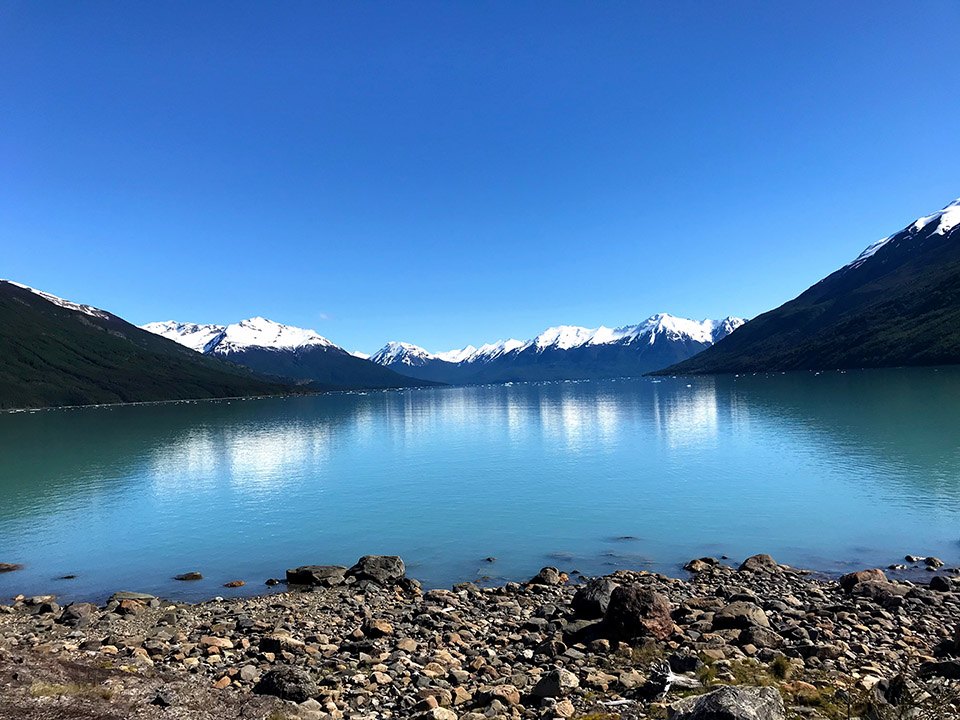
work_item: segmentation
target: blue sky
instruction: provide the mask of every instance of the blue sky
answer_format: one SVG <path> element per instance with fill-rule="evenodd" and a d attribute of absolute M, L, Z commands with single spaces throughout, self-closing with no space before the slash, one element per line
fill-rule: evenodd
<path fill-rule="evenodd" d="M 789 299 L 884 235 L 960 196 L 960 97 L 956 90 L 960 2 L 495 2 L 205 3 L 17 2 L 0 2 L 0 275 L 113 311 L 134 322 L 169 319 L 224 323 L 255 315 L 315 329 L 349 349 L 373 350 L 393 338 L 439 350 L 506 337 L 528 338 L 550 324 L 627 325 L 660 310 L 694 318 L 757 314 Z"/>

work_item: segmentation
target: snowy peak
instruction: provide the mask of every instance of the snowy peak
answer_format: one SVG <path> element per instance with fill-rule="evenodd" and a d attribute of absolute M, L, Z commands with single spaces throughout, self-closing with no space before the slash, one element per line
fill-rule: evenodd
<path fill-rule="evenodd" d="M 442 352 L 434 354 L 434 357 L 447 362 L 458 363 L 468 359 L 478 351 L 473 345 L 468 345 L 461 349 Z"/>
<path fill-rule="evenodd" d="M 295 350 L 310 346 L 338 347 L 312 330 L 280 324 L 262 317 L 255 317 L 227 326 L 176 322 L 177 321 L 153 322 L 140 327 L 144 329 L 172 340 L 198 352 L 205 353 L 227 354 L 253 348 L 277 350 Z"/>
<path fill-rule="evenodd" d="M 37 295 L 47 301 L 66 309 L 82 313 L 89 316 L 104 319 L 110 319 L 112 315 L 98 308 L 92 306 L 76 303 L 59 297 L 54 295 L 11 280 L 0 280 L 0 282 L 6 282 L 17 287 L 27 290 Z"/>
<path fill-rule="evenodd" d="M 538 354 L 548 351 L 566 351 L 586 346 L 625 344 L 641 340 L 652 345 L 659 341 L 681 342 L 687 340 L 709 346 L 745 323 L 742 318 L 730 317 L 719 320 L 694 321 L 659 312 L 640 324 L 615 328 L 601 327 L 593 329 L 578 326 L 564 325 L 549 328 L 527 342 L 512 339 L 481 345 L 478 349 L 470 344 L 463 349 L 432 353 L 419 346 L 403 342 L 390 342 L 369 358 L 373 362 L 387 366 L 398 364 L 414 367 L 421 367 L 437 360 L 458 365 L 485 364 L 510 354 L 531 352 Z"/>
<path fill-rule="evenodd" d="M 710 320 L 696 321 L 677 317 L 664 313 L 657 313 L 640 324 L 613 328 L 603 326 L 593 329 L 571 326 L 562 326 L 549 329 L 526 345 L 540 352 L 552 348 L 566 350 L 587 345 L 605 345 L 621 343 L 632 343 L 642 339 L 653 345 L 660 337 L 672 341 L 690 340 L 701 343 L 711 344 L 722 338 L 744 323 L 743 319 L 730 317 L 720 320 Z"/>
<path fill-rule="evenodd" d="M 203 324 L 183 323 L 172 321 L 153 322 L 145 324 L 141 328 L 150 332 L 175 341 L 191 349 L 201 353 L 206 353 L 213 349 L 222 338 L 226 327 L 222 326 Z"/>
<path fill-rule="evenodd" d="M 410 366 L 418 366 L 438 358 L 423 348 L 412 344 L 403 342 L 391 341 L 371 356 L 369 360 L 381 365 L 389 365 L 397 363 Z"/>
<path fill-rule="evenodd" d="M 528 345 L 533 347 L 537 350 L 541 351 L 551 347 L 559 349 L 566 350 L 586 344 L 597 331 L 582 327 L 564 325 L 549 328 L 532 340 Z"/>
<path fill-rule="evenodd" d="M 262 317 L 256 317 L 226 326 L 223 339 L 217 344 L 216 352 L 225 353 L 255 348 L 282 350 L 294 350 L 310 346 L 336 347 L 333 343 L 312 330 L 280 324 Z"/>
<path fill-rule="evenodd" d="M 881 239 L 870 245 L 850 263 L 842 269 L 850 269 L 858 267 L 893 239 L 906 235 L 911 236 L 916 235 L 929 228 L 931 235 L 945 235 L 960 224 L 960 197 L 936 213 L 919 218 L 899 232 Z"/>

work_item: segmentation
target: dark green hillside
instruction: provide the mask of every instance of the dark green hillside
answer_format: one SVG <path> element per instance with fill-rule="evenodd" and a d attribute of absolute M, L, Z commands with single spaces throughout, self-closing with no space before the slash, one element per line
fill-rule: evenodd
<path fill-rule="evenodd" d="M 244 369 L 216 359 L 203 356 L 166 339 L 140 329 L 109 313 L 93 316 L 57 305 L 29 290 L 0 280 L 0 409 L 15 408 L 223 397 L 280 393 L 290 388 L 278 382 L 262 379 Z"/>
<path fill-rule="evenodd" d="M 836 271 L 789 302 L 750 321 L 723 340 L 694 357 L 654 374 L 694 374 L 943 365 L 960 363 L 960 225 L 941 231 L 939 219 L 918 228 L 914 224 L 897 234 L 871 256 Z"/>

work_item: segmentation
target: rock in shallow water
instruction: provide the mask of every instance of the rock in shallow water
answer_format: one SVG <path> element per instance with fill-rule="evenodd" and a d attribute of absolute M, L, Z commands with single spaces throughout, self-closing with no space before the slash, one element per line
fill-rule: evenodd
<path fill-rule="evenodd" d="M 405 575 L 405 566 L 403 560 L 397 556 L 368 555 L 360 558 L 356 564 L 346 571 L 346 575 L 354 577 L 360 580 L 370 580 L 383 586 L 403 579 Z"/>
<path fill-rule="evenodd" d="M 332 587 L 342 583 L 347 570 L 344 566 L 326 565 L 309 565 L 286 570 L 287 581 L 292 584 L 309 585 Z"/>
<path fill-rule="evenodd" d="M 23 566 L 19 564 L 13 563 L 0 563 L 0 573 L 12 572 L 15 571 L 22 570 Z"/>

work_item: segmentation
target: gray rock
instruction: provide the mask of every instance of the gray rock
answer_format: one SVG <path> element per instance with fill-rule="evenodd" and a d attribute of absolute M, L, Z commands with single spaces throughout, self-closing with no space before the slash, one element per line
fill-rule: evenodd
<path fill-rule="evenodd" d="M 670 636 L 673 631 L 673 623 L 669 601 L 662 594 L 638 585 L 628 585 L 614 588 L 604 618 L 604 624 L 607 631 L 616 637 L 626 639 L 650 637 L 662 640 Z"/>
<path fill-rule="evenodd" d="M 534 696 L 542 698 L 553 698 L 562 696 L 579 687 L 579 678 L 571 672 L 563 669 L 556 669 L 544 674 L 534 687 L 532 693 Z"/>
<path fill-rule="evenodd" d="M 405 575 L 405 566 L 402 559 L 396 556 L 367 555 L 360 558 L 356 564 L 346 571 L 346 575 L 361 580 L 370 580 L 383 586 L 403 579 Z"/>
<path fill-rule="evenodd" d="M 714 614 L 713 623 L 713 629 L 744 629 L 756 626 L 764 628 L 769 628 L 769 621 L 763 610 L 752 602 L 738 601 L 726 605 Z"/>
<path fill-rule="evenodd" d="M 854 572 L 846 574 L 839 578 L 839 584 L 843 590 L 850 592 L 859 585 L 866 582 L 887 582 L 887 578 L 882 570 L 878 568 L 873 568 Z"/>
<path fill-rule="evenodd" d="M 766 554 L 757 554 L 746 559 L 739 567 L 739 571 L 775 573 L 781 573 L 782 569 L 770 555 Z"/>
<path fill-rule="evenodd" d="M 774 687 L 739 687 L 727 686 L 701 696 L 683 699 L 668 707 L 668 720 L 785 720 L 785 710 L 781 694 Z"/>
<path fill-rule="evenodd" d="M 91 603 L 73 603 L 65 607 L 59 618 L 59 622 L 66 625 L 74 627 L 84 627 L 90 624 L 92 618 L 98 612 L 98 608 Z"/>
<path fill-rule="evenodd" d="M 293 584 L 330 587 L 342 584 L 347 568 L 342 566 L 326 565 L 309 565 L 286 570 L 287 582 Z"/>
<path fill-rule="evenodd" d="M 303 702 L 318 694 L 318 687 L 307 671 L 295 667 L 285 666 L 272 669 L 265 673 L 253 688 L 254 693 L 264 695 L 270 695 L 298 703 Z"/>
<path fill-rule="evenodd" d="M 557 568 L 553 567 L 543 567 L 538 574 L 529 580 L 527 584 L 536 585 L 546 585 L 550 586 L 563 584 L 565 580 L 563 576 Z"/>
<path fill-rule="evenodd" d="M 952 589 L 949 579 L 941 575 L 937 575 L 932 577 L 929 584 L 929 588 L 937 592 L 950 592 Z"/>
<path fill-rule="evenodd" d="M 145 602 L 149 602 L 156 599 L 156 596 L 144 593 L 125 591 L 115 592 L 109 599 L 109 602 L 118 602 L 124 600 L 136 600 Z"/>
<path fill-rule="evenodd" d="M 619 585 L 610 578 L 604 577 L 592 579 L 578 589 L 572 600 L 572 607 L 577 617 L 589 619 L 603 617 L 607 609 L 612 593 Z"/>

